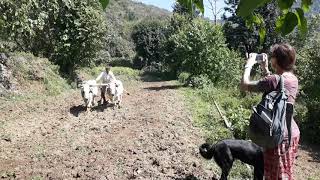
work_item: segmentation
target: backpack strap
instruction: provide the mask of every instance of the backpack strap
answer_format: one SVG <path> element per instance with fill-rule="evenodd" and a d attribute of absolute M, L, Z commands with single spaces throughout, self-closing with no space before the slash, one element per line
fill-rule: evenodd
<path fill-rule="evenodd" d="M 280 92 L 285 92 L 284 81 L 284 77 L 281 75 L 275 74 L 277 84 L 276 89 Z"/>
<path fill-rule="evenodd" d="M 286 114 L 285 112 L 286 119 L 286 123 L 288 135 L 288 145 L 287 150 L 288 150 L 291 144 L 291 140 L 292 130 L 291 126 L 294 110 L 294 105 L 292 103 L 288 102 L 286 104 Z M 280 93 L 285 93 L 286 95 L 284 84 L 284 79 L 283 75 L 277 75 L 276 73 L 276 78 L 278 83 L 277 88 L 278 89 Z"/>
<path fill-rule="evenodd" d="M 291 103 L 287 102 L 286 105 L 286 124 L 288 132 L 288 150 L 291 144 L 291 139 L 292 131 L 291 124 L 293 116 L 294 110 L 294 105 Z"/>

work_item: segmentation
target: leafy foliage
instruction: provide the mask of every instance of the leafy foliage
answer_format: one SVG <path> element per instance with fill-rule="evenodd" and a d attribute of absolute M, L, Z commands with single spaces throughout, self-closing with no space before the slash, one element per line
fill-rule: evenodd
<path fill-rule="evenodd" d="M 4 23 L 1 30 L 8 41 L 14 41 L 22 51 L 30 51 L 36 55 L 42 54 L 60 66 L 61 70 L 65 72 L 70 72 L 76 65 L 86 65 L 91 63 L 92 58 L 95 54 L 103 45 L 103 37 L 105 33 L 105 21 L 101 12 L 101 8 L 96 0 L 90 1 L 83 1 L 77 0 L 67 1 L 63 0 L 59 1 L 52 1 L 44 3 L 43 0 L 27 0 L 23 1 L 17 0 L 5 0 L 0 2 L 0 10 L 2 13 L 0 18 Z"/>
<path fill-rule="evenodd" d="M 227 80 L 223 77 L 230 77 L 234 82 L 240 80 L 240 69 L 242 64 L 240 58 L 238 58 L 238 54 L 229 50 L 226 46 L 221 26 L 215 26 L 205 20 L 199 19 L 194 19 L 191 23 L 187 23 L 183 18 L 180 21 L 180 27 L 178 26 L 176 31 L 174 31 L 163 45 L 164 47 L 163 54 L 167 65 L 176 73 L 184 71 L 189 73 L 193 76 L 202 75 L 207 75 L 213 83 L 218 84 L 231 85 L 234 83 Z"/>
<path fill-rule="evenodd" d="M 302 129 L 302 134 L 306 136 L 310 140 L 313 142 L 320 143 L 320 118 L 319 120 L 320 114 L 319 108 L 320 104 L 320 94 L 319 90 L 320 86 L 320 75 L 319 71 L 320 65 L 320 54 L 319 50 L 320 46 L 320 31 L 319 33 L 320 15 L 310 21 L 312 26 L 309 26 L 309 33 L 306 40 L 301 42 L 301 44 L 297 42 L 298 46 L 304 45 L 298 49 L 297 66 L 297 71 L 299 75 L 300 82 L 304 96 L 302 102 L 307 109 L 300 107 L 298 114 L 298 121 Z"/>
<path fill-rule="evenodd" d="M 278 0 L 278 7 L 282 10 L 282 14 L 278 19 L 277 23 L 277 27 L 278 31 L 282 33 L 282 35 L 286 35 L 293 31 L 296 26 L 298 26 L 298 18 L 302 19 L 302 14 L 296 13 L 297 14 L 294 13 L 293 4 L 296 0 Z M 242 17 L 246 18 L 252 15 L 253 15 L 253 11 L 260 6 L 261 6 L 268 2 L 267 0 L 261 0 L 253 1 L 256 3 L 250 3 L 251 1 L 244 0 L 240 0 L 240 3 L 238 7 L 238 14 Z M 308 0 L 309 1 L 302 1 L 301 5 L 302 11 L 307 12 L 312 3 L 312 2 Z M 306 23 L 300 23 L 299 26 L 299 30 L 300 28 L 302 34 L 305 34 L 305 30 L 307 27 Z"/>
<path fill-rule="evenodd" d="M 109 54 L 109 57 L 100 57 L 106 59 L 105 61 L 98 59 L 99 62 L 109 63 L 111 61 L 112 64 L 118 64 L 120 65 L 125 63 L 127 67 L 128 65 L 134 63 L 132 61 L 136 55 L 135 50 L 135 45 L 131 37 L 133 31 L 137 24 L 138 24 L 142 21 L 146 21 L 151 17 L 154 19 L 165 19 L 170 16 L 170 12 L 163 9 L 158 8 L 154 6 L 146 5 L 139 2 L 135 2 L 130 0 L 119 0 L 115 1 L 111 1 L 105 11 L 105 16 L 107 23 L 106 41 L 106 45 L 103 50 L 104 52 L 101 54 Z"/>
<path fill-rule="evenodd" d="M 99 0 L 99 1 L 101 4 L 104 10 L 106 8 L 109 3 L 109 0 Z"/>
<path fill-rule="evenodd" d="M 177 3 L 174 4 L 173 9 L 173 13 L 174 13 L 185 16 L 192 18 L 198 17 L 200 13 L 200 11 L 198 9 L 194 8 L 192 9 L 194 9 L 192 14 L 190 14 L 188 8 L 182 4 L 181 4 L 177 2 Z M 195 6 L 194 4 L 193 6 Z"/>
<path fill-rule="evenodd" d="M 183 72 L 179 74 L 178 79 L 179 82 L 185 85 L 187 85 L 190 77 L 190 74 L 186 72 Z"/>
<path fill-rule="evenodd" d="M 270 46 L 274 44 L 283 41 L 280 35 L 276 33 L 275 26 L 277 18 L 280 12 L 276 5 L 276 1 L 275 0 L 254 11 L 262 17 L 255 19 L 251 20 L 261 24 L 262 19 L 265 19 L 265 23 L 263 23 L 264 29 L 258 27 L 254 24 L 249 24 L 250 28 L 246 25 L 246 21 L 241 17 L 237 16 L 236 11 L 237 4 L 240 1 L 233 1 L 229 0 L 231 1 L 226 1 L 227 6 L 226 11 L 232 15 L 228 17 L 224 16 L 226 22 L 223 26 L 224 33 L 227 39 L 228 47 L 240 51 L 243 55 L 247 52 L 266 52 L 269 50 Z M 260 33 L 265 34 L 264 41 L 261 41 Z M 258 31 L 265 30 L 265 32 L 260 32 Z"/>
<path fill-rule="evenodd" d="M 297 18 L 302 19 L 301 14 L 296 14 L 298 17 L 294 17 L 292 13 L 293 13 L 293 3 L 296 0 L 277 0 L 278 6 L 282 11 L 282 15 L 278 18 L 277 29 L 284 35 L 286 35 L 293 31 L 294 27 L 298 26 Z M 257 0 L 253 1 L 249 0 L 239 0 L 239 4 L 237 7 L 237 15 L 241 16 L 241 17 L 246 19 L 248 25 L 253 23 L 258 26 L 264 21 L 254 21 L 254 19 L 259 19 L 259 17 L 253 12 L 258 8 L 271 1 L 269 0 Z M 203 8 L 203 0 L 199 0 L 200 3 L 189 0 L 177 0 L 179 3 L 184 5 L 189 11 L 192 15 L 193 11 L 192 5 L 194 4 L 200 7 L 198 8 Z M 312 0 L 303 0 L 301 4 L 301 8 L 304 12 L 308 12 L 312 4 Z M 263 40 L 265 35 L 265 26 L 260 26 L 259 31 L 260 39 Z M 308 26 L 304 23 L 301 23 L 299 28 L 303 34 Z M 238 3 L 238 0 L 233 2 Z"/>
<path fill-rule="evenodd" d="M 242 17 L 246 17 L 250 15 L 250 13 L 252 13 L 256 8 L 262 6 L 265 2 L 266 4 L 267 0 L 257 0 L 253 1 L 247 0 L 240 0 L 237 11 L 237 14 Z"/>
<path fill-rule="evenodd" d="M 203 0 L 177 0 L 178 3 L 188 9 L 189 13 L 190 11 L 192 15 L 194 12 L 195 10 L 196 12 L 196 8 L 199 9 L 202 14 L 204 14 L 204 7 Z"/>
<path fill-rule="evenodd" d="M 190 77 L 188 84 L 189 84 L 193 87 L 195 88 L 202 89 L 206 87 L 212 83 L 209 77 L 207 76 L 209 75 L 203 74 L 199 75 Z"/>
<path fill-rule="evenodd" d="M 136 47 L 135 47 L 137 54 L 137 56 L 134 61 L 134 65 L 139 68 L 143 68 L 143 67 L 151 65 L 152 62 L 158 63 L 162 61 L 162 55 L 160 51 L 161 42 L 166 38 L 167 33 L 167 29 L 166 24 L 164 21 L 154 20 L 145 20 L 147 21 L 143 21 L 135 26 L 134 30 L 132 33 L 132 38 L 134 42 Z"/>

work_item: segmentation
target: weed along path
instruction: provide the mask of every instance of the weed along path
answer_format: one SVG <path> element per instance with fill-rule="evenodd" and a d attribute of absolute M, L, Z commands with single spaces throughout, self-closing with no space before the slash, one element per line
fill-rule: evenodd
<path fill-rule="evenodd" d="M 191 116 L 185 108 L 183 98 L 176 89 L 173 82 L 140 82 L 126 89 L 131 93 L 124 96 L 123 108 L 112 110 L 112 108 L 98 107 L 89 113 L 83 112 L 82 101 L 79 91 L 72 91 L 57 97 L 34 99 L 27 102 L 4 102 L 0 115 L 0 178 L 17 179 L 107 179 L 113 180 L 136 179 L 210 179 L 214 176 L 198 153 L 198 145 L 204 141 L 199 130 L 192 126 Z"/>

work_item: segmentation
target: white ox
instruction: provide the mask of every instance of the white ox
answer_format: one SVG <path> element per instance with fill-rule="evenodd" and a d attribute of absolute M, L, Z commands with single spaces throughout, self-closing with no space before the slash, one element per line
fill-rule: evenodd
<path fill-rule="evenodd" d="M 118 105 L 118 108 L 122 107 L 121 106 L 123 96 L 124 88 L 122 82 L 120 80 L 116 80 L 115 85 L 116 86 L 115 90 L 115 94 L 113 99 L 116 105 Z"/>
<path fill-rule="evenodd" d="M 107 91 L 107 94 L 112 103 L 119 108 L 121 107 L 122 100 L 124 89 L 122 82 L 119 80 L 117 80 L 111 83 L 109 83 L 109 91 Z"/>
<path fill-rule="evenodd" d="M 89 81 L 84 81 L 81 86 L 81 94 L 87 108 L 91 108 L 94 104 L 94 99 L 98 94 L 98 89 L 97 84 L 95 80 L 87 80 Z"/>

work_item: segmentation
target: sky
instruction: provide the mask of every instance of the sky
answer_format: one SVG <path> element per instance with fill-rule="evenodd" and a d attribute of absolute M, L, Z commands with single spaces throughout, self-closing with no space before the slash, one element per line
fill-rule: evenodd
<path fill-rule="evenodd" d="M 172 7 L 175 2 L 175 0 L 133 0 L 136 1 L 141 2 L 145 4 L 153 5 L 161 8 L 166 9 L 170 11 L 172 11 Z M 209 9 L 210 5 L 208 1 L 210 0 L 204 0 L 205 11 L 204 16 L 209 18 L 213 20 L 213 14 L 211 10 Z M 225 0 L 218 0 L 217 3 L 217 10 L 224 7 L 225 6 L 224 1 Z M 223 13 L 222 11 L 218 16 L 217 19 L 221 19 L 220 18 Z"/>

